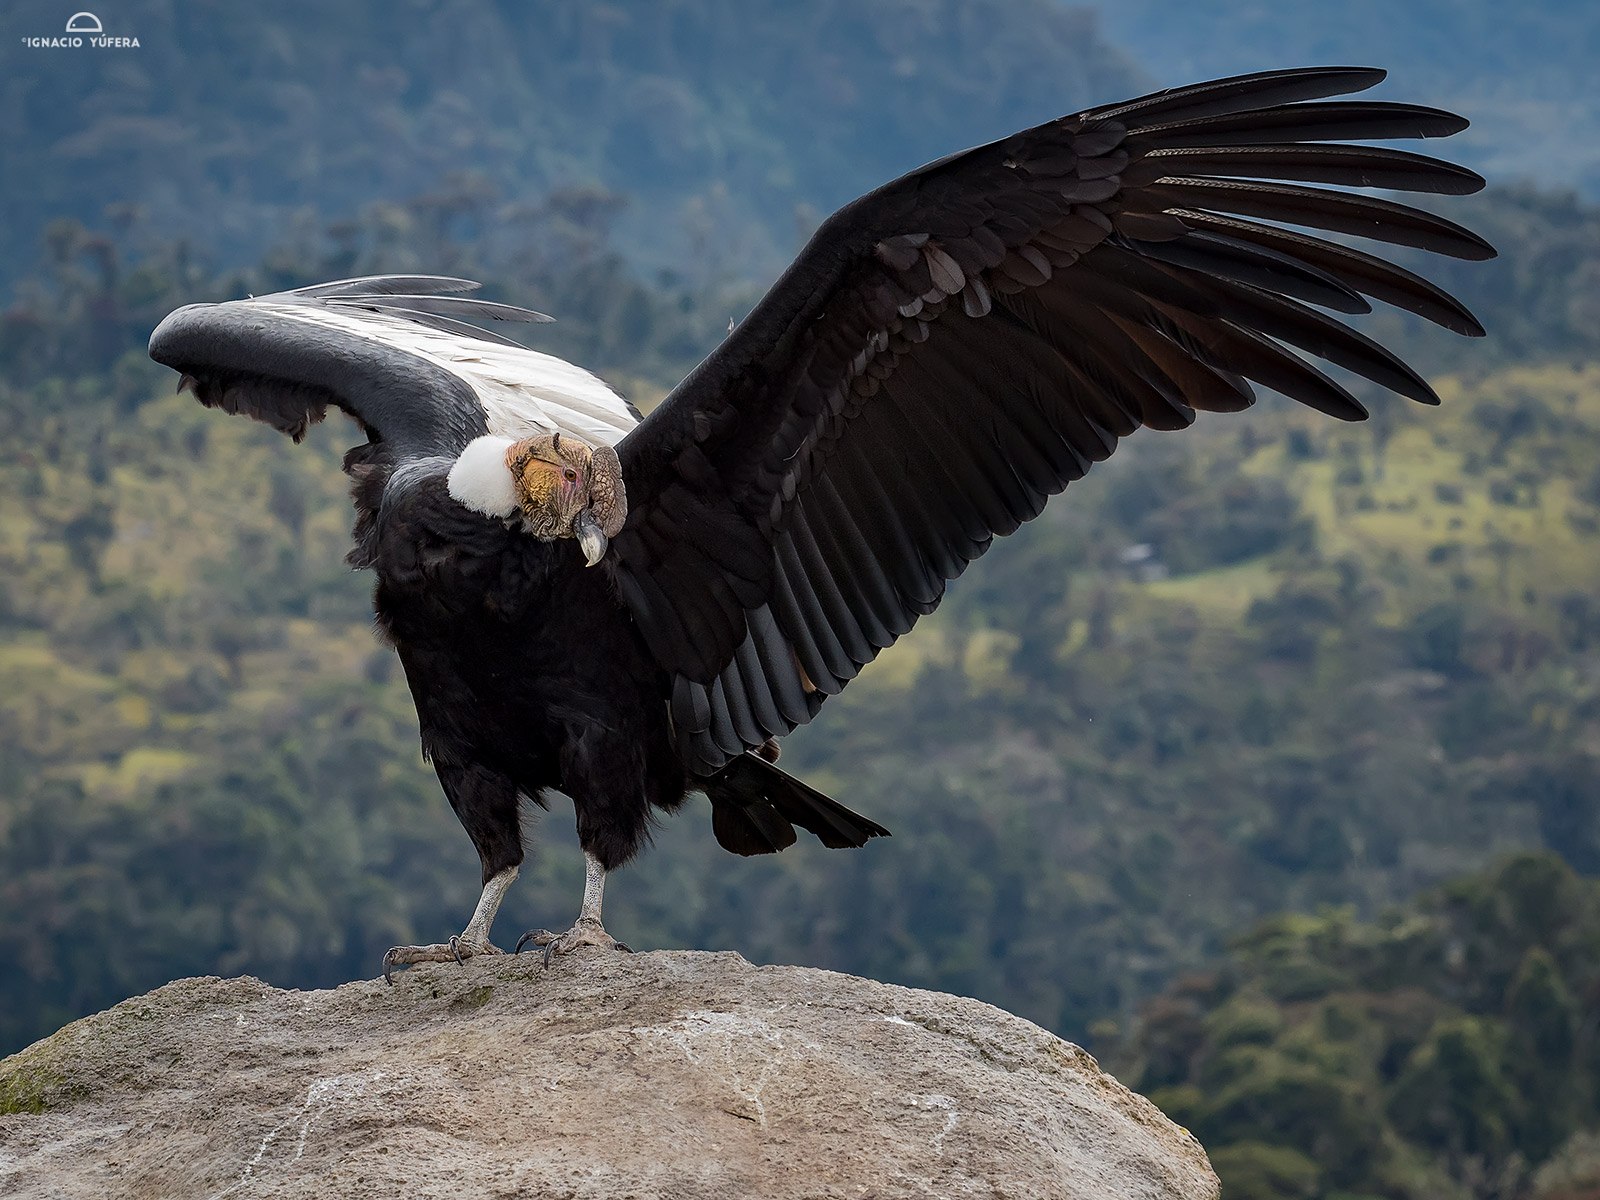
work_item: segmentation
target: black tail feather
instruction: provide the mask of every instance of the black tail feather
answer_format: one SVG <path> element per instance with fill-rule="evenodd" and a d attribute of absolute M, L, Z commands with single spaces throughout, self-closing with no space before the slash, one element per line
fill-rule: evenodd
<path fill-rule="evenodd" d="M 722 848 L 743 856 L 778 852 L 796 842 L 795 825 L 807 830 L 830 848 L 860 847 L 874 836 L 890 836 L 890 831 L 868 818 L 858 814 L 754 754 L 744 753 L 731 760 L 721 771 L 702 785 L 712 804 L 713 832 Z"/>

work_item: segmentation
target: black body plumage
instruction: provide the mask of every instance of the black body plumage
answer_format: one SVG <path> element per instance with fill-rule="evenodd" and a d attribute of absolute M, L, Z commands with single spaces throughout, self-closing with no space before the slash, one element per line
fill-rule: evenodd
<path fill-rule="evenodd" d="M 452 805 L 481 852 L 485 879 L 522 860 L 518 794 L 540 799 L 546 790 L 560 788 L 574 800 L 581 840 L 610 868 L 627 860 L 637 847 L 649 810 L 677 808 L 685 793 L 686 773 L 673 747 L 664 700 L 664 679 L 603 573 L 586 570 L 574 541 L 545 542 L 467 513 L 446 494 L 443 470 L 420 475 L 391 496 L 377 536 L 375 604 L 379 626 L 396 647 L 416 703 L 423 741 Z"/>
<path fill-rule="evenodd" d="M 574 798 L 582 844 L 608 868 L 638 849 L 652 809 L 673 810 L 691 788 L 710 795 L 717 839 L 739 854 L 782 849 L 800 824 L 831 845 L 859 845 L 884 830 L 770 766 L 770 749 L 940 601 L 947 582 L 1140 427 L 1181 429 L 1202 411 L 1241 411 L 1262 385 L 1343 420 L 1362 419 L 1365 408 L 1322 368 L 1330 363 L 1422 403 L 1438 403 L 1429 385 L 1393 353 L 1327 313 L 1365 313 L 1376 298 L 1468 336 L 1483 330 L 1461 304 L 1425 280 L 1322 231 L 1480 260 L 1494 251 L 1473 233 L 1431 213 L 1338 187 L 1463 194 L 1483 185 L 1470 171 L 1421 155 L 1329 141 L 1447 136 L 1467 125 L 1459 116 L 1415 105 L 1330 99 L 1373 86 L 1383 72 L 1339 66 L 1243 75 L 1078 113 L 936 162 L 864 196 L 830 218 L 759 306 L 642 422 L 601 386 L 576 385 L 466 322 L 535 319 L 534 315 L 458 296 L 468 282 L 411 276 L 342 281 L 279 296 L 179 310 L 153 334 L 151 355 L 184 373 L 204 403 L 251 414 L 297 436 L 331 404 L 352 415 L 369 435 L 346 464 L 356 481 L 356 564 L 376 569 L 378 619 L 406 665 L 426 748 L 490 875 L 522 857 L 516 798 L 558 787 Z M 519 417 L 502 378 L 525 368 L 529 420 L 615 446 L 628 496 L 627 521 L 592 571 L 569 540 L 542 541 L 460 504 L 444 486 L 451 464 L 473 438 Z M 504 360 L 492 375 L 473 365 L 497 354 Z"/>

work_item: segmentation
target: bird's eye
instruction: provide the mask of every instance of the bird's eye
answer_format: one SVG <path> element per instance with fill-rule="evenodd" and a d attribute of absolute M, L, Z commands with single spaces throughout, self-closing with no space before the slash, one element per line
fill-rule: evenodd
<path fill-rule="evenodd" d="M 575 469 L 568 467 L 563 470 L 563 477 L 568 482 L 576 482 L 579 477 Z"/>

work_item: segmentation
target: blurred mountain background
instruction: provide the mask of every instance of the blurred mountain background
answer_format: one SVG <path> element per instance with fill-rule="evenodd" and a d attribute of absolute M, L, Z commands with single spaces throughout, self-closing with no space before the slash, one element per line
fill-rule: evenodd
<path fill-rule="evenodd" d="M 1084 1042 L 1205 1140 L 1233 1197 L 1580 1200 L 1600 1195 L 1600 112 L 1594 6 L 1170 4 L 1132 0 L 1102 12 L 1038 0 L 591 4 L 142 2 L 100 11 L 107 35 L 139 37 L 138 50 L 34 50 L 22 38 L 58 34 L 72 8 L 23 0 L 5 11 L 0 108 L 0 962 L 0 1053 L 176 975 L 251 972 L 283 985 L 322 986 L 373 973 L 383 948 L 456 930 L 476 897 L 476 859 L 417 752 L 415 718 L 395 661 L 370 635 L 369 581 L 342 566 L 350 517 L 338 460 L 353 431 L 330 421 L 297 450 L 271 431 L 200 409 L 143 356 L 147 332 L 171 307 L 376 270 L 426 270 L 484 278 L 492 296 L 557 314 L 531 341 L 603 373 L 647 407 L 713 346 L 828 210 L 924 160 L 1071 110 L 1211 74 L 1338 60 L 1390 67 L 1381 95 L 1462 110 L 1475 129 L 1439 148 L 1489 174 L 1490 190 L 1448 208 L 1502 248 L 1495 264 L 1408 262 L 1462 295 L 1492 332 L 1468 346 L 1393 313 L 1367 323 L 1440 382 L 1440 411 L 1372 395 L 1373 421 L 1348 427 L 1274 400 L 1176 436 L 1142 434 L 957 583 L 945 605 L 784 746 L 786 764 L 896 831 L 858 853 L 806 846 L 757 862 L 724 855 L 693 804 L 611 890 L 609 920 L 635 946 L 708 946 L 977 995 Z M 502 919 L 501 936 L 570 916 L 581 882 L 570 818 L 557 801 Z"/>
<path fill-rule="evenodd" d="M 789 6 L 720 0 L 564 4 L 515 0 L 285 0 L 244 10 L 217 0 L 119 0 L 100 14 L 107 34 L 140 37 L 139 50 L 72 53 L 25 47 L 22 37 L 60 34 L 66 19 L 57 0 L 15 0 L 7 6 L 0 117 L 6 135 L 0 287 L 37 263 L 39 229 L 58 216 L 99 222 L 108 205 L 133 205 L 156 236 L 182 235 L 223 262 L 261 253 L 295 216 L 343 217 L 376 200 L 429 195 L 448 185 L 491 191 L 507 204 L 536 202 L 550 188 L 584 184 L 627 196 L 616 243 L 634 265 L 768 278 L 783 266 L 818 219 L 858 194 L 923 162 L 1115 96 L 1267 67 L 1343 62 L 1388 66 L 1397 77 L 1379 93 L 1471 112 L 1475 128 L 1451 143 L 1451 154 L 1502 182 L 1530 181 L 1600 199 L 1600 6 L 1569 0 L 1515 6 L 1436 0 L 1185 4 L 1154 0 L 1076 7 L 1048 0 L 825 0 Z"/>

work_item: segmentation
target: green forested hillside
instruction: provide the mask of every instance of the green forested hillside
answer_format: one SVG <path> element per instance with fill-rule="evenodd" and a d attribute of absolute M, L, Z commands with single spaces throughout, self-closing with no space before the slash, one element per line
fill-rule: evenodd
<path fill-rule="evenodd" d="M 916 164 L 1083 106 L 1134 94 L 1142 81 L 1123 55 L 1100 38 L 1089 13 L 1045 0 L 811 0 L 803 4 L 750 4 L 735 0 L 580 3 L 550 0 L 286 0 L 262 6 L 123 0 L 101 15 L 108 33 L 140 38 L 140 49 L 108 54 L 32 51 L 15 34 L 59 34 L 68 14 L 51 0 L 13 0 L 0 44 L 0 114 L 5 167 L 0 173 L 0 296 L 32 262 L 40 229 L 59 216 L 97 224 L 105 212 L 143 214 L 161 237 L 185 236 L 198 253 L 249 262 L 301 213 L 321 222 L 377 199 L 493 187 L 517 204 L 562 187 L 601 187 L 629 197 L 620 236 L 634 261 L 711 278 L 780 269 L 817 216 Z"/>
<path fill-rule="evenodd" d="M 1275 401 L 1179 435 L 1143 434 L 955 585 L 947 604 L 786 745 L 786 763 L 896 830 L 894 839 L 849 854 L 802 846 L 775 859 L 739 861 L 715 848 L 701 807 L 661 827 L 655 851 L 615 883 L 609 914 L 634 944 L 729 946 L 758 959 L 810 962 L 987 997 L 1070 1035 L 1120 1015 L 1260 915 L 1339 902 L 1367 912 L 1516 847 L 1552 845 L 1583 871 L 1600 869 L 1596 744 L 1600 611 L 1600 370 L 1579 360 L 1523 364 L 1487 346 L 1482 369 L 1444 378 L 1436 412 L 1379 397 L 1370 424 L 1346 427 Z M 53 231 L 53 269 L 7 317 L 0 500 L 0 951 L 17 967 L 0 979 L 0 1041 L 13 1047 L 70 1017 L 182 973 L 251 971 L 283 983 L 328 983 L 369 973 L 386 945 L 455 929 L 475 898 L 475 858 L 419 757 L 405 685 L 368 630 L 367 581 L 342 567 L 349 516 L 337 460 L 352 431 L 332 422 L 298 450 L 272 432 L 175 398 L 136 347 L 156 315 L 181 300 L 424 260 L 438 269 L 477 272 L 509 235 L 485 217 L 469 242 L 431 225 L 422 201 L 285 243 L 255 272 L 213 279 L 173 247 L 125 260 L 114 244 L 67 224 Z M 503 297 L 578 316 L 536 336 L 650 397 L 717 337 L 740 297 L 639 283 L 607 248 L 604 206 L 567 194 L 545 205 L 546 236 Z M 579 889 L 569 816 L 558 802 L 504 918 L 506 929 L 564 919 Z M 1482 307 L 1488 323 L 1531 311 L 1556 277 L 1517 272 Z"/>
<path fill-rule="evenodd" d="M 1125 1053 L 1128 1078 L 1206 1143 L 1229 1200 L 1281 1200 L 1327 1196 L 1438 1200 L 1523 1196 L 1536 1200 L 1580 1200 L 1600 1192 L 1600 999 L 1600 884 L 1579 877 L 1555 855 L 1524 855 L 1426 894 L 1368 924 L 1343 907 L 1275 919 L 1238 938 L 1215 970 L 1181 979 L 1148 1005 Z"/>
<path fill-rule="evenodd" d="M 1568 1 L 1510 7 L 1488 3 L 1180 4 L 1165 0 L 1075 5 L 1052 0 L 887 0 L 758 6 L 733 0 L 573 3 L 550 0 L 283 0 L 266 6 L 123 0 L 101 15 L 108 33 L 141 40 L 138 51 L 72 54 L 29 49 L 23 37 L 58 34 L 67 16 L 53 0 L 13 0 L 0 44 L 0 113 L 5 169 L 0 172 L 0 290 L 29 274 L 43 226 L 62 215 L 95 225 L 107 214 L 142 213 L 161 236 L 187 236 L 196 251 L 231 263 L 253 259 L 300 213 L 324 220 L 378 198 L 487 187 L 524 200 L 561 187 L 601 187 L 631 198 L 620 232 L 631 258 L 650 265 L 740 278 L 779 267 L 817 216 L 914 164 L 1074 109 L 1216 74 L 1345 60 L 1390 68 L 1389 97 L 1458 107 L 1475 125 L 1451 150 L 1501 179 L 1580 188 L 1592 199 L 1600 182 L 1600 93 L 1592 80 L 1598 30 L 1592 6 Z"/>

